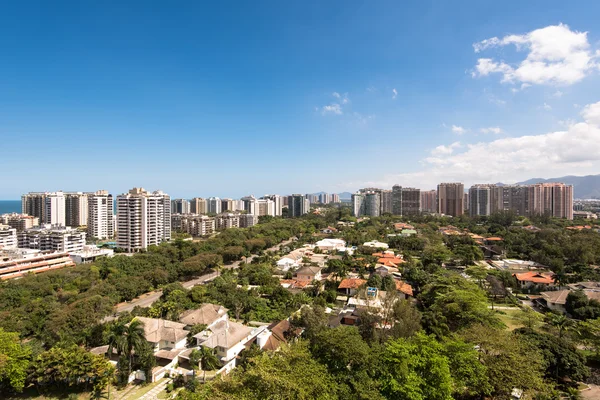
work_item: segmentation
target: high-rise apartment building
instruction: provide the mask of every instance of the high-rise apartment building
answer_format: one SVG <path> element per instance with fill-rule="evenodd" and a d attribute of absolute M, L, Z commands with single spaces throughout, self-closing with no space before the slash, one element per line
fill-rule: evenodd
<path fill-rule="evenodd" d="M 114 209 L 113 196 L 103 189 L 87 196 L 88 215 L 87 218 L 87 232 L 88 236 L 100 239 L 109 239 L 114 237 Z"/>
<path fill-rule="evenodd" d="M 160 191 L 150 193 L 142 188 L 133 188 L 128 193 L 117 196 L 117 246 L 130 252 L 138 251 L 152 245 L 157 245 L 164 241 L 169 241 L 171 237 L 171 203 L 168 195 Z"/>
<path fill-rule="evenodd" d="M 553 217 L 560 218 L 573 219 L 573 186 L 560 183 L 541 183 L 529 186 L 529 194 L 530 206 L 532 206 L 532 213 L 536 215 L 542 215 L 547 214 Z"/>
<path fill-rule="evenodd" d="M 331 196 L 327 193 L 320 193 L 319 196 L 319 203 L 324 204 L 329 204 L 331 201 Z"/>
<path fill-rule="evenodd" d="M 261 198 L 261 199 L 273 201 L 274 205 L 274 216 L 281 216 L 282 214 L 283 200 L 282 196 L 274 194 L 270 195 L 266 195 Z"/>
<path fill-rule="evenodd" d="M 353 215 L 357 217 L 366 216 L 376 217 L 381 215 L 381 189 L 368 188 L 359 190 L 357 193 L 353 194 L 351 199 L 352 203 Z"/>
<path fill-rule="evenodd" d="M 429 191 L 420 191 L 421 205 L 421 211 L 429 213 L 437 213 L 437 190 L 431 190 Z"/>
<path fill-rule="evenodd" d="M 293 194 L 288 197 L 288 217 L 298 217 L 304 215 L 308 213 L 310 209 L 310 204 L 309 200 L 300 194 Z"/>
<path fill-rule="evenodd" d="M 494 189 L 496 193 L 495 198 L 496 203 L 493 212 L 502 211 L 513 211 L 516 215 L 523 216 L 527 216 L 531 215 L 529 193 L 529 186 L 511 185 L 504 186 L 498 186 Z"/>
<path fill-rule="evenodd" d="M 195 214 L 205 214 L 208 212 L 207 203 L 206 199 L 196 197 L 191 200 L 190 205 L 190 213 Z"/>
<path fill-rule="evenodd" d="M 393 211 L 393 194 L 392 190 L 381 190 L 380 193 L 380 214 L 388 213 L 392 213 Z"/>
<path fill-rule="evenodd" d="M 221 208 L 222 206 L 221 199 L 217 197 L 211 197 L 207 199 L 207 212 L 213 214 L 218 214 L 222 212 Z"/>
<path fill-rule="evenodd" d="M 252 214 L 240 214 L 239 217 L 239 224 L 240 228 L 248 228 L 254 226 L 258 221 L 258 217 Z"/>
<path fill-rule="evenodd" d="M 495 185 L 481 184 L 475 184 L 469 190 L 469 203 L 468 207 L 470 216 L 488 216 L 495 212 L 498 202 L 497 197 L 497 189 Z"/>
<path fill-rule="evenodd" d="M 44 221 L 45 198 L 47 193 L 39 192 L 30 192 L 30 193 L 22 195 L 22 213 L 38 218 L 39 222 L 43 223 Z"/>
<path fill-rule="evenodd" d="M 272 200 L 268 199 L 260 199 L 256 201 L 257 206 L 256 204 L 257 213 L 253 215 L 262 216 L 275 216 L 275 204 Z"/>
<path fill-rule="evenodd" d="M 77 192 L 73 193 L 64 193 L 65 211 L 65 225 L 71 227 L 86 226 L 88 221 L 88 193 Z"/>
<path fill-rule="evenodd" d="M 259 210 L 258 209 L 258 202 L 256 198 L 252 195 L 248 196 L 247 196 L 240 198 L 243 203 L 243 210 L 252 215 L 258 215 Z"/>
<path fill-rule="evenodd" d="M 392 213 L 395 215 L 415 215 L 421 213 L 421 200 L 420 189 L 412 188 L 405 188 L 399 185 L 393 185 L 391 192 Z"/>
<path fill-rule="evenodd" d="M 340 203 L 341 201 L 339 195 L 340 194 L 331 194 L 331 202 L 334 203 Z"/>
<path fill-rule="evenodd" d="M 225 212 L 230 211 L 228 212 L 236 211 L 238 207 L 237 206 L 237 202 L 234 200 L 230 198 L 225 198 L 221 199 L 221 212 Z"/>
<path fill-rule="evenodd" d="M 185 199 L 173 199 L 175 200 L 171 200 L 171 213 L 184 214 L 189 214 L 191 211 L 191 206 L 189 201 Z"/>
<path fill-rule="evenodd" d="M 447 215 L 455 217 L 458 216 L 463 215 L 464 211 L 464 185 L 461 183 L 442 183 L 438 185 L 437 193 L 438 205 L 438 212 Z"/>
<path fill-rule="evenodd" d="M 16 229 L 17 232 L 34 227 L 39 225 L 39 218 L 24 214 L 15 213 L 11 213 L 7 214 L 0 215 L 0 224 L 4 224 Z"/>
<path fill-rule="evenodd" d="M 65 197 L 63 192 L 54 192 L 46 194 L 44 201 L 44 215 L 43 222 L 46 224 L 57 225 L 62 226 L 66 226 L 66 210 Z"/>

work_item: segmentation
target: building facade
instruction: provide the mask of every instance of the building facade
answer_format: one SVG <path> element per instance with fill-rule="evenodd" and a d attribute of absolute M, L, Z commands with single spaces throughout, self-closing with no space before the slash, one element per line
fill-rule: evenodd
<path fill-rule="evenodd" d="M 89 237 L 100 239 L 110 239 L 114 237 L 114 209 L 113 196 L 103 189 L 87 196 L 88 215 L 87 232 Z"/>
<path fill-rule="evenodd" d="M 563 218 L 573 220 L 573 186 L 560 183 L 542 183 L 529 185 L 529 199 L 532 206 L 532 213 L 536 215 L 549 215 L 556 218 Z"/>
<path fill-rule="evenodd" d="M 299 194 L 293 194 L 288 197 L 288 217 L 299 217 L 308 213 L 310 209 L 310 204 L 309 200 L 304 197 L 303 195 Z"/>
<path fill-rule="evenodd" d="M 16 248 L 18 245 L 17 232 L 16 228 L 10 227 L 12 226 L 0 224 L 0 250 Z"/>
<path fill-rule="evenodd" d="M 168 195 L 160 191 L 150 193 L 142 188 L 133 188 L 128 193 L 117 196 L 117 246 L 129 252 L 135 252 L 171 239 L 171 203 Z"/>
<path fill-rule="evenodd" d="M 207 213 L 214 214 L 218 214 L 222 212 L 221 208 L 222 206 L 221 199 L 217 197 L 211 197 L 207 199 Z"/>
<path fill-rule="evenodd" d="M 438 205 L 438 212 L 442 214 L 449 215 L 454 217 L 463 215 L 465 207 L 464 206 L 464 185 L 461 183 L 442 183 L 438 185 L 437 193 Z"/>
<path fill-rule="evenodd" d="M 495 212 L 497 207 L 498 202 L 496 198 L 497 194 L 496 185 L 477 184 L 470 187 L 469 192 L 469 203 L 468 207 L 470 216 L 488 216 Z"/>
<path fill-rule="evenodd" d="M 175 200 L 171 200 L 171 213 L 176 214 L 189 214 L 191 211 L 191 206 L 189 201 L 185 199 L 173 199 Z"/>
<path fill-rule="evenodd" d="M 88 193 L 77 192 L 75 193 L 64 193 L 65 203 L 65 225 L 71 227 L 87 226 L 88 220 Z"/>
<path fill-rule="evenodd" d="M 421 211 L 429 213 L 437 213 L 437 190 L 431 190 L 429 191 L 420 191 L 421 205 Z"/>
<path fill-rule="evenodd" d="M 66 252 L 74 252 L 83 250 L 86 243 L 86 233 L 71 227 L 66 227 L 58 225 L 53 225 L 48 224 L 41 226 L 28 229 L 18 233 L 18 248 L 33 249 L 43 251 Z"/>
<path fill-rule="evenodd" d="M 205 214 L 208 212 L 207 203 L 206 199 L 196 197 L 191 200 L 190 205 L 190 213 L 195 214 Z"/>
<path fill-rule="evenodd" d="M 39 225 L 39 218 L 24 214 L 14 213 L 4 214 L 0 216 L 0 223 L 4 224 L 16 229 L 18 231 L 22 231 Z"/>

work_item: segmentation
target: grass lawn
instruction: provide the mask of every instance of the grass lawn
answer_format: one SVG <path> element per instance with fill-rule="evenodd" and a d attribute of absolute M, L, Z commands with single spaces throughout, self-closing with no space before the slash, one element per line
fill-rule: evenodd
<path fill-rule="evenodd" d="M 168 378 L 164 378 L 153 383 L 143 384 L 137 385 L 137 387 L 126 394 L 121 400 L 133 400 L 138 399 L 150 391 L 162 382 Z"/>
<path fill-rule="evenodd" d="M 521 311 L 518 307 L 513 309 L 506 309 L 500 310 L 496 314 L 502 322 L 506 325 L 508 330 L 514 330 L 522 327 L 525 325 L 518 318 Z"/>

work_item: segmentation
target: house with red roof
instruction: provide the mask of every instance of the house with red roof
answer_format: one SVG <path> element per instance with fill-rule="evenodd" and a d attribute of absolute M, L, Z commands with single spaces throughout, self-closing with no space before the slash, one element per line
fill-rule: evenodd
<path fill-rule="evenodd" d="M 522 273 L 516 273 L 512 275 L 516 278 L 518 284 L 521 289 L 540 288 L 547 288 L 552 287 L 555 285 L 553 272 L 547 272 L 530 271 Z"/>
<path fill-rule="evenodd" d="M 356 294 L 356 293 L 359 288 L 367 283 L 367 281 L 363 279 L 357 278 L 344 278 L 340 283 L 337 290 L 348 296 L 352 296 Z"/>

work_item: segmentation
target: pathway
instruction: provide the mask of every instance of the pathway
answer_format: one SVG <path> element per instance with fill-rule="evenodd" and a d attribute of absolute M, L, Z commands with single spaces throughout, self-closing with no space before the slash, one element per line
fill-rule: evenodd
<path fill-rule="evenodd" d="M 166 386 L 171 382 L 171 379 L 164 379 L 158 385 L 148 392 L 142 396 L 141 395 L 140 400 L 154 400 L 158 398 L 158 394 L 165 390 Z"/>

